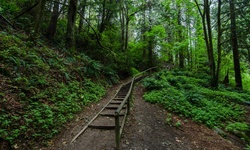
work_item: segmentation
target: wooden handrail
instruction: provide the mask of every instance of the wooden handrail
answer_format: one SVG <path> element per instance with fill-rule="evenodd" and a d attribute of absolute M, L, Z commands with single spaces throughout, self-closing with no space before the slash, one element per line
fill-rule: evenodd
<path fill-rule="evenodd" d="M 152 70 L 158 67 L 154 67 L 150 68 L 138 74 L 133 77 L 131 82 L 130 85 L 129 90 L 127 94 L 122 102 L 117 109 L 114 114 L 115 116 L 115 127 L 116 149 L 119 150 L 120 150 L 120 140 L 121 136 L 125 123 L 127 117 L 127 114 L 131 113 L 130 112 L 130 101 L 132 94 L 135 80 L 141 77 L 142 76 L 144 76 L 147 72 Z M 124 118 L 121 127 L 120 124 L 120 113 L 122 109 L 126 102 L 127 102 L 127 106 Z M 128 82 L 127 84 L 129 84 Z M 125 83 L 124 85 L 126 85 Z"/>

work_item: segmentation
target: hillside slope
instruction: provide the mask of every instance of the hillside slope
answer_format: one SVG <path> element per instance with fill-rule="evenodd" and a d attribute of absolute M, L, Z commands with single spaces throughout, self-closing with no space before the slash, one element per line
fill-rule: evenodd
<path fill-rule="evenodd" d="M 43 42 L 38 40 L 36 44 L 26 40 L 27 36 L 23 34 L 13 35 L 6 32 L 0 32 L 0 119 L 0 138 L 10 142 L 12 146 L 26 149 L 26 148 L 34 145 L 34 143 L 46 144 L 48 140 L 58 132 L 65 122 L 71 119 L 75 113 L 80 112 L 84 106 L 91 102 L 97 102 L 105 93 L 105 87 L 110 83 L 117 82 L 118 78 L 114 70 L 104 66 L 97 61 L 93 60 L 84 54 L 78 52 L 70 53 L 65 49 L 53 49 L 44 45 Z"/>

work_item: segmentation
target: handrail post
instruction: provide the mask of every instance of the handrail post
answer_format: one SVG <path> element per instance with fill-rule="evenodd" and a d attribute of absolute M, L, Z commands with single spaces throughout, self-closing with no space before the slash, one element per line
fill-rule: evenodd
<path fill-rule="evenodd" d="M 127 105 L 127 113 L 129 116 L 130 112 L 130 107 L 131 95 L 133 94 L 130 94 L 129 98 L 128 96 Z"/>
<path fill-rule="evenodd" d="M 120 150 L 120 130 L 119 117 L 119 113 L 117 112 L 115 112 L 115 131 L 116 145 L 116 150 Z"/>
<path fill-rule="evenodd" d="M 152 73 L 152 69 L 154 68 L 150 68 L 140 73 L 133 77 L 129 90 L 129 95 L 126 95 L 126 96 L 115 112 L 115 136 L 116 150 L 120 150 L 120 140 L 122 132 L 122 130 L 123 130 L 127 115 L 131 114 L 130 113 L 130 103 L 132 100 L 132 95 L 134 86 L 134 82 L 135 82 L 137 76 L 142 76 L 140 75 L 145 76 L 146 74 L 146 72 Z M 124 118 L 121 127 L 120 125 L 120 120 L 119 122 L 120 116 L 120 114 L 119 114 L 121 110 L 125 104 L 127 101 L 127 109 L 125 115 L 125 120 Z"/>

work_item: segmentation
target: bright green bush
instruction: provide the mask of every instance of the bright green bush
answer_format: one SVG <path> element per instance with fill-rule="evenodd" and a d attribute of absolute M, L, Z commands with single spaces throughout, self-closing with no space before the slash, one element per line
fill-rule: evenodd
<path fill-rule="evenodd" d="M 172 112 L 179 114 L 183 116 L 191 118 L 196 121 L 204 124 L 211 128 L 216 127 L 220 127 L 225 128 L 229 124 L 233 122 L 240 122 L 244 121 L 245 117 L 245 109 L 238 104 L 245 100 L 250 98 L 250 93 L 241 93 L 237 91 L 229 91 L 225 89 L 221 89 L 215 90 L 207 88 L 206 79 L 202 79 L 196 78 L 187 72 L 178 71 L 174 70 L 175 71 L 164 71 L 158 72 L 151 77 L 144 79 L 143 84 L 147 91 L 144 95 L 144 99 L 149 102 L 154 103 L 158 103 L 162 104 L 165 108 Z"/>
<path fill-rule="evenodd" d="M 235 123 L 231 123 L 226 126 L 226 130 L 229 131 L 233 132 L 235 130 L 245 132 L 249 131 L 250 129 L 248 125 L 249 124 L 242 122 L 244 123 L 240 122 L 233 122 Z"/>
<path fill-rule="evenodd" d="M 244 140 L 248 143 L 250 142 L 250 138 L 248 134 L 250 130 L 250 127 L 247 123 L 243 122 L 235 122 L 228 124 L 226 127 L 226 131 L 228 131 L 234 134 Z"/>
<path fill-rule="evenodd" d="M 167 81 L 161 80 L 161 81 L 153 79 L 154 78 L 146 78 L 143 83 L 144 87 L 148 90 L 159 90 L 165 88 L 171 87 Z"/>

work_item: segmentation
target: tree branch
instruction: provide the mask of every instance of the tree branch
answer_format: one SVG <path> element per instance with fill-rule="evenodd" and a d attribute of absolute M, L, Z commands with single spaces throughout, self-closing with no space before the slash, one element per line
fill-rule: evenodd
<path fill-rule="evenodd" d="M 36 3 L 27 9 L 25 10 L 15 17 L 14 18 L 13 20 L 16 20 L 18 18 L 31 10 L 39 4 L 39 2 L 36 2 Z"/>
<path fill-rule="evenodd" d="M 82 13 L 78 11 L 77 12 L 80 16 L 81 17 L 86 21 L 88 25 L 93 31 L 95 35 L 99 46 L 100 46 L 105 49 L 111 50 L 112 51 L 110 48 L 106 47 L 103 46 L 100 41 L 98 34 L 88 21 L 83 15 L 84 14 L 80 14 Z"/>

